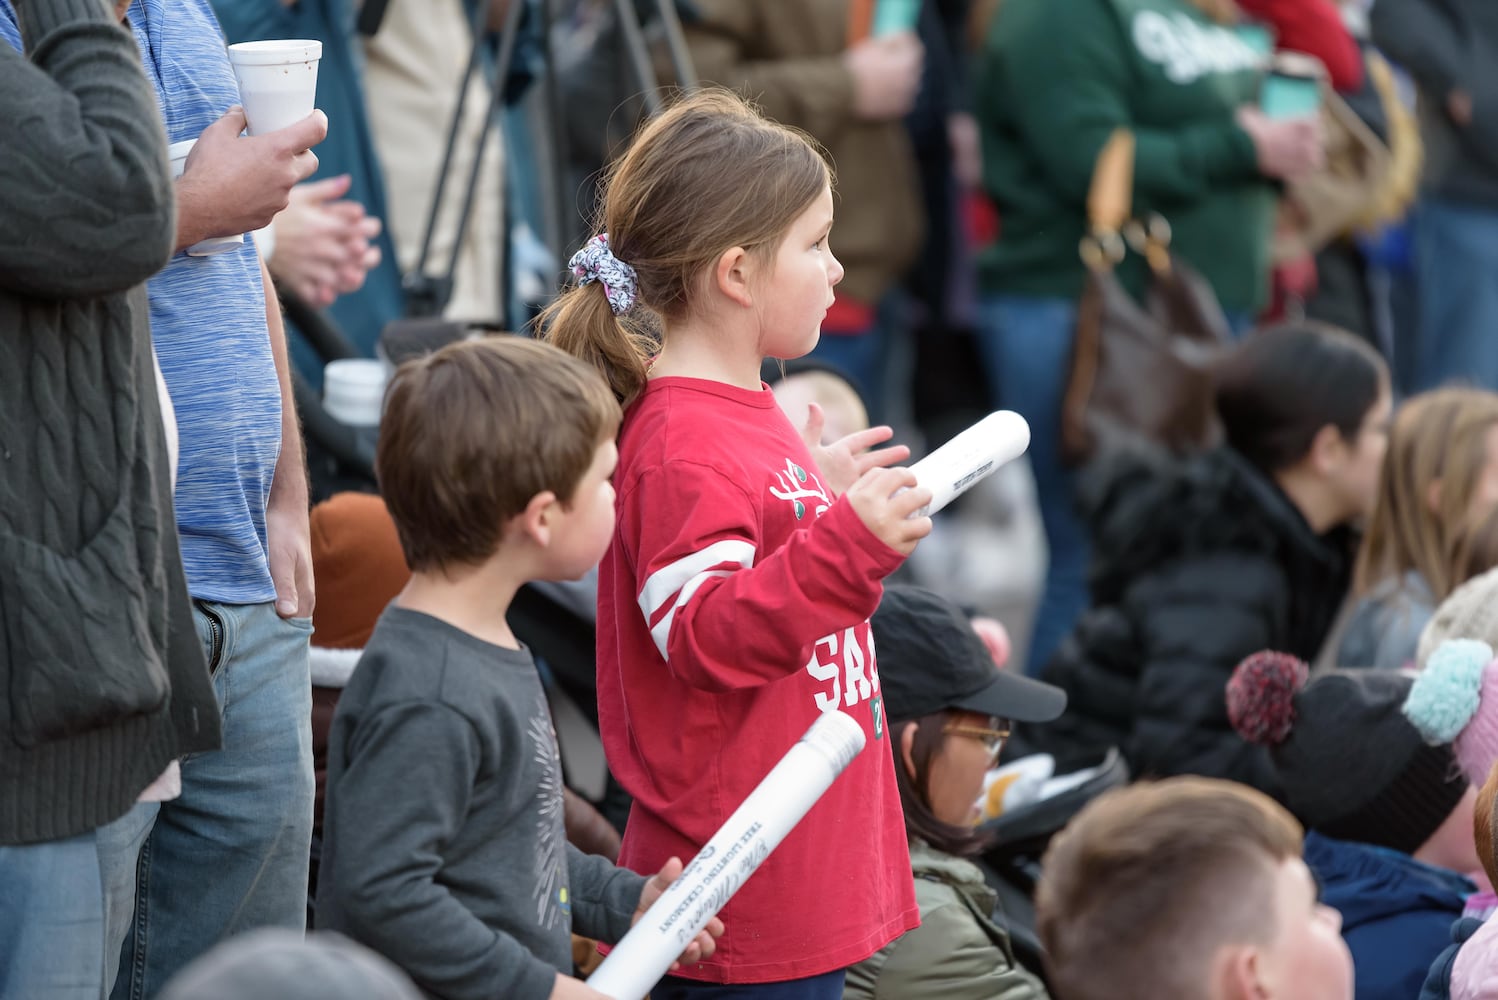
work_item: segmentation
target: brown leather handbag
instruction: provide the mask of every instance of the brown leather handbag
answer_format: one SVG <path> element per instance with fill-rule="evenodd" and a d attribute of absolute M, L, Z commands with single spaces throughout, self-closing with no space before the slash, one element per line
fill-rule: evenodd
<path fill-rule="evenodd" d="M 1115 438 L 1144 438 L 1181 452 L 1208 448 L 1221 437 L 1213 399 L 1212 366 L 1232 341 L 1227 320 L 1208 282 L 1190 266 L 1170 253 L 1170 229 L 1164 218 L 1132 219 L 1134 136 L 1129 130 L 1116 131 L 1098 156 L 1088 200 L 1089 233 L 1080 246 L 1088 276 L 1079 309 L 1070 374 L 1063 401 L 1062 446 L 1066 460 L 1080 465 Z M 1149 263 L 1149 283 L 1142 305 L 1121 285 L 1114 270 L 1131 248 Z"/>

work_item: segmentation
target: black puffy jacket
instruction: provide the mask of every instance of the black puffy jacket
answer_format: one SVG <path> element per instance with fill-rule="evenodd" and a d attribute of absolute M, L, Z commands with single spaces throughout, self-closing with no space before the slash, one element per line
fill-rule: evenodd
<path fill-rule="evenodd" d="M 1246 655 L 1266 648 L 1314 659 L 1329 631 L 1349 585 L 1354 539 L 1345 528 L 1318 537 L 1285 494 L 1237 453 L 1224 448 L 1184 461 L 1136 451 L 1103 458 L 1083 476 L 1082 505 L 1093 533 L 1092 606 L 1044 669 L 1044 679 L 1067 690 L 1070 707 L 1061 719 L 1021 734 L 1024 747 L 1056 754 L 1062 772 L 1094 762 L 1111 746 L 1119 746 L 1137 776 L 1191 773 L 1236 780 L 1277 795 L 1278 787 L 1266 752 L 1239 739 L 1227 719 L 1224 691 L 1235 665 Z"/>

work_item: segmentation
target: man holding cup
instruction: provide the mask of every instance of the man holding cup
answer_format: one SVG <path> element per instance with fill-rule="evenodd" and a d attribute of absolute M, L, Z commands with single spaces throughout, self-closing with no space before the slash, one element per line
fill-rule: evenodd
<path fill-rule="evenodd" d="M 171 975 L 228 934 L 263 926 L 304 927 L 312 804 L 308 646 L 313 598 L 304 458 L 290 388 L 285 339 L 277 302 L 253 241 L 233 238 L 263 227 L 287 204 L 291 187 L 314 173 L 317 158 L 308 150 L 326 136 L 327 118 L 314 112 L 281 129 L 244 137 L 246 111 L 222 35 L 207 0 L 133 0 L 125 10 L 172 144 L 196 139 L 176 186 L 178 251 L 149 285 L 151 330 L 180 426 L 181 453 L 176 496 L 177 525 L 198 636 L 209 664 L 223 722 L 223 750 L 183 760 L 181 798 L 163 804 L 140 853 L 134 930 L 127 938 L 115 997 L 139 997 L 157 994 Z M 206 255 L 184 253 L 207 240 L 217 241 Z M 0 0 L 0 16 L 14 18 L 6 0 Z M 303 97 L 311 113 L 310 85 Z"/>

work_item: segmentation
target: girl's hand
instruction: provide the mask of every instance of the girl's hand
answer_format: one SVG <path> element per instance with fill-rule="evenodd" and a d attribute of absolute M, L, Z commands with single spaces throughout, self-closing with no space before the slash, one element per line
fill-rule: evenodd
<path fill-rule="evenodd" d="M 812 453 L 824 483 L 835 497 L 845 492 L 869 470 L 898 464 L 910 456 L 910 449 L 903 444 L 874 451 L 867 450 L 892 438 L 893 430 L 886 425 L 852 433 L 825 446 L 821 441 L 826 416 L 818 403 L 809 404 L 807 423 L 802 431 L 803 439 Z"/>
<path fill-rule="evenodd" d="M 918 487 L 914 474 L 905 468 L 881 469 L 875 468 L 863 475 L 848 491 L 847 500 L 870 532 L 901 555 L 908 556 L 920 540 L 931 533 L 932 523 L 930 516 L 914 517 L 915 512 L 932 501 L 932 493 L 928 488 Z"/>

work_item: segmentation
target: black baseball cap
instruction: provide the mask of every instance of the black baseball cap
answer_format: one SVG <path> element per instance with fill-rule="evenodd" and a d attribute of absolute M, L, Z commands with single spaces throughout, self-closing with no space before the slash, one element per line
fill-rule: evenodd
<path fill-rule="evenodd" d="M 947 709 L 960 709 L 1019 722 L 1042 723 L 1056 719 L 1065 709 L 1068 699 L 1063 689 L 999 668 L 966 617 L 956 605 L 933 592 L 910 585 L 888 584 L 871 622 L 886 716 L 893 721 L 907 721 Z"/>

